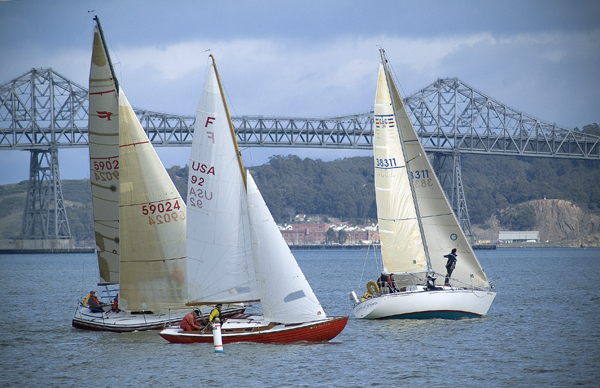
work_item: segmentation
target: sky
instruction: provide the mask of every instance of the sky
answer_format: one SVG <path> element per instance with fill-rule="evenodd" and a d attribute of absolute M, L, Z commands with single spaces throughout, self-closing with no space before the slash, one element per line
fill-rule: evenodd
<path fill-rule="evenodd" d="M 571 129 L 600 122 L 600 1 L 510 0 L 433 0 L 255 1 L 57 0 L 0 0 L 0 86 L 35 68 L 50 68 L 87 89 L 92 46 L 94 15 L 99 15 L 121 86 L 134 107 L 167 113 L 194 116 L 209 63 L 208 53 L 215 56 L 232 115 L 253 115 L 318 118 L 362 113 L 373 109 L 380 47 L 384 48 L 406 97 L 442 78 L 458 78 L 471 87 L 514 109 L 547 122 Z M 242 151 L 246 166 L 264 164 L 271 155 L 294 154 L 324 161 L 359 155 L 371 155 L 368 151 L 313 149 L 250 148 Z M 28 179 L 29 151 L 1 151 L 0 156 L 0 185 Z M 87 149 L 59 150 L 60 179 L 77 179 L 89 177 Z M 166 167 L 188 164 L 187 148 L 156 148 Z"/>

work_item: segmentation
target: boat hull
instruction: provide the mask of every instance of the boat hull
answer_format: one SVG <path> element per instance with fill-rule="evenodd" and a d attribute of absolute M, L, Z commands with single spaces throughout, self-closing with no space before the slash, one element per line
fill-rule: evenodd
<path fill-rule="evenodd" d="M 249 317 L 233 318 L 224 323 L 222 329 L 222 340 L 224 344 L 238 342 L 271 343 L 317 342 L 326 342 L 334 338 L 343 330 L 349 317 L 331 317 L 318 321 L 289 325 L 269 323 L 256 316 L 247 316 Z M 213 343 L 212 331 L 208 330 L 204 332 L 198 331 L 185 332 L 178 327 L 171 327 L 160 332 L 161 337 L 172 343 Z"/>
<path fill-rule="evenodd" d="M 192 310 L 178 310 L 148 314 L 136 314 L 126 311 L 111 311 L 102 313 L 98 312 L 92 312 L 88 307 L 79 306 L 79 307 L 72 321 L 72 326 L 79 329 L 98 331 L 127 332 L 150 330 L 158 330 L 174 324 L 178 325 L 186 314 Z M 232 308 L 222 312 L 225 317 L 239 314 L 245 312 L 245 306 L 238 308 Z"/>
<path fill-rule="evenodd" d="M 442 289 L 431 291 L 424 290 L 420 291 L 386 294 L 365 300 L 354 307 L 354 313 L 357 318 L 368 319 L 429 319 L 433 318 L 450 319 L 470 318 L 481 317 L 487 313 L 497 293 L 492 290 L 454 289 L 447 286 Z"/>

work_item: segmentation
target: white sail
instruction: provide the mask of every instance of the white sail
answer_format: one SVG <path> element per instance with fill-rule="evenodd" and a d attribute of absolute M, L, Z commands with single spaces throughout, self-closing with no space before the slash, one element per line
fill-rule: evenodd
<path fill-rule="evenodd" d="M 443 257 L 454 248 L 458 250 L 458 263 L 452 277 L 466 283 L 479 287 L 488 287 L 489 283 L 453 212 L 440 184 L 434 172 L 416 132 L 407 114 L 406 110 L 384 58 L 381 59 L 385 64 L 380 65 L 380 73 L 379 83 L 386 82 L 389 92 L 400 138 L 404 145 L 404 158 L 407 162 L 409 178 L 406 183 L 410 182 L 413 187 L 427 250 L 431 267 L 436 272 L 442 274 L 446 273 L 445 266 L 447 259 Z M 408 255 L 398 256 L 409 265 L 412 260 Z M 410 186 L 406 185 L 404 191 L 410 192 Z M 408 206 L 412 200 L 402 205 Z M 411 202 L 410 206 L 415 207 Z"/>
<path fill-rule="evenodd" d="M 379 229 L 381 243 L 381 250 L 385 271 L 394 273 L 423 271 L 427 269 L 426 258 L 412 195 L 409 184 L 405 159 L 397 130 L 398 122 L 394 115 L 394 111 L 383 67 L 380 65 L 374 111 L 375 127 L 373 144 L 374 142 L 375 184 Z"/>
<path fill-rule="evenodd" d="M 187 200 L 188 206 L 187 240 L 188 288 L 189 304 L 199 304 L 258 301 L 258 292 L 255 278 L 246 201 L 247 201 L 243 167 L 238 158 L 238 150 L 230 124 L 230 120 L 217 77 L 216 70 L 213 63 L 208 72 L 197 112 L 192 147 L 190 156 Z"/>
<path fill-rule="evenodd" d="M 111 70 L 111 65 L 98 27 L 95 27 L 93 49 L 89 83 L 89 127 L 90 176 L 94 219 L 94 223 L 100 278 L 101 283 L 119 283 L 119 197 L 120 193 L 119 180 L 120 167 L 119 162 L 119 117 L 118 94 L 116 83 Z"/>
<path fill-rule="evenodd" d="M 150 142 L 122 90 L 119 94 L 120 112 L 120 161 L 121 165 L 120 224 L 121 247 L 120 264 L 120 287 L 119 302 L 122 308 L 133 311 L 152 310 L 163 310 L 173 308 L 183 308 L 187 299 L 186 274 L 186 206 Z"/>
<path fill-rule="evenodd" d="M 274 322 L 287 323 L 309 322 L 327 317 L 319 302 L 281 234 L 251 175 L 248 172 L 248 208 L 256 275 L 264 319 Z"/>

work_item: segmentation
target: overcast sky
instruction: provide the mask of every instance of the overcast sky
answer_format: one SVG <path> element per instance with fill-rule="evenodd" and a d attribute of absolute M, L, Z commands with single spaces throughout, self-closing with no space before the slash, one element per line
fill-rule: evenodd
<path fill-rule="evenodd" d="M 456 77 L 473 88 L 517 110 L 551 123 L 571 129 L 600 121 L 600 1 L 525 1 L 451 1 L 447 0 L 333 1 L 244 1 L 60 0 L 0 0 L 0 85 L 36 68 L 48 67 L 87 89 L 92 45 L 93 14 L 100 17 L 122 88 L 134 107 L 182 115 L 195 115 L 208 63 L 208 49 L 216 57 L 232 115 L 326 117 L 367 112 L 373 105 L 378 65 L 378 46 L 384 47 L 405 94 L 410 94 L 431 84 L 438 78 Z M 345 150 L 262 149 L 252 148 L 242 152 L 246 165 L 263 164 L 271 154 L 293 154 L 326 160 L 370 153 Z M 0 185 L 28 179 L 29 153 L 25 151 L 1 151 Z M 60 149 L 61 179 L 88 178 L 87 150 L 68 150 Z M 188 164 L 187 148 L 157 148 L 165 166 Z"/>

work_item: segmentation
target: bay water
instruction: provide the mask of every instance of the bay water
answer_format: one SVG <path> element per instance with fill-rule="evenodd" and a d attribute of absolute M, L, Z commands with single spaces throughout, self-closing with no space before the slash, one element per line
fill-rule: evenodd
<path fill-rule="evenodd" d="M 293 251 L 299 264 L 328 315 L 351 316 L 344 331 L 330 343 L 273 345 L 255 344 L 225 344 L 226 354 L 215 354 L 213 346 L 206 344 L 170 344 L 153 331 L 126 333 L 94 332 L 72 328 L 70 324 L 79 299 L 98 286 L 95 254 L 1 255 L 0 261 L 0 386 L 177 387 L 376 387 L 437 385 L 458 387 L 571 386 L 600 386 L 600 296 L 597 281 L 600 277 L 600 249 L 504 249 L 475 252 L 488 276 L 494 280 L 498 294 L 486 317 L 460 320 L 360 320 L 353 317 L 348 293 L 378 276 L 378 265 L 373 251 Z"/>

